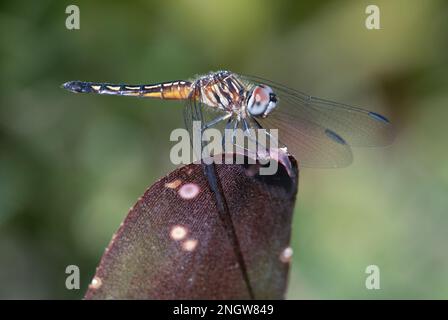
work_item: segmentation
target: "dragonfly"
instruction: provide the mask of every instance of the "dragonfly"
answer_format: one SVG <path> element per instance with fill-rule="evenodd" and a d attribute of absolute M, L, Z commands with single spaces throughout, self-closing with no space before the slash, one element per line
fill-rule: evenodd
<path fill-rule="evenodd" d="M 352 147 L 388 146 L 394 139 L 394 129 L 388 118 L 379 113 L 348 105 L 312 96 L 272 81 L 258 77 L 241 75 L 228 71 L 218 71 L 199 76 L 191 80 L 182 80 L 138 85 L 75 81 L 65 82 L 62 87 L 72 92 L 127 96 L 185 101 L 184 118 L 191 135 L 192 121 L 202 121 L 202 130 L 220 125 L 226 129 L 235 130 L 240 129 L 247 133 L 251 129 L 278 129 L 279 143 L 288 154 L 292 154 L 297 160 L 299 167 L 311 167 L 324 168 L 345 167 L 351 164 L 353 160 Z"/>
<path fill-rule="evenodd" d="M 75 81 L 65 82 L 62 87 L 72 92 L 127 96 L 185 101 L 184 117 L 186 125 L 191 135 L 195 132 L 193 128 L 194 121 L 200 121 L 200 133 L 209 128 L 218 127 L 233 131 L 242 130 L 250 137 L 250 129 L 278 129 L 279 145 L 287 160 L 290 153 L 296 158 L 299 167 L 346 167 L 353 161 L 352 147 L 371 146 L 385 146 L 392 142 L 394 135 L 392 124 L 385 116 L 372 111 L 311 96 L 272 81 L 258 77 L 241 75 L 228 71 L 218 71 L 199 76 L 191 80 L 181 80 L 149 84 L 136 85 Z M 216 171 L 212 165 L 204 164 L 204 173 L 216 201 L 218 214 L 228 234 L 250 296 L 255 299 L 254 293 L 232 218 L 227 206 L 225 197 L 222 193 Z M 292 165 L 286 161 L 286 167 Z"/>

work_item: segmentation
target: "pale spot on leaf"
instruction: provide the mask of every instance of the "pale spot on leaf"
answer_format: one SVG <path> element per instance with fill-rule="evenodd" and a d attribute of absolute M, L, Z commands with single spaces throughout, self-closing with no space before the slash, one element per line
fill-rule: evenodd
<path fill-rule="evenodd" d="M 179 190 L 179 195 L 184 199 L 189 200 L 194 198 L 199 194 L 200 190 L 199 186 L 195 184 L 191 183 L 190 183 L 183 185 Z"/>
<path fill-rule="evenodd" d="M 181 180 L 177 179 L 173 181 L 165 184 L 165 187 L 170 189 L 174 189 L 178 187 L 181 183 Z"/>
<path fill-rule="evenodd" d="M 88 286 L 93 289 L 97 289 L 101 287 L 102 283 L 101 279 L 100 278 L 95 276 L 92 280 L 90 285 Z"/>
<path fill-rule="evenodd" d="M 170 235 L 173 240 L 181 240 L 186 237 L 187 232 L 186 228 L 181 226 L 174 226 L 171 230 Z"/>
<path fill-rule="evenodd" d="M 183 242 L 182 247 L 185 251 L 193 251 L 197 247 L 198 241 L 195 239 L 190 239 Z"/>
<path fill-rule="evenodd" d="M 286 263 L 290 262 L 293 254 L 293 252 L 292 248 L 288 247 L 282 251 L 282 252 L 280 256 L 280 260 L 285 263 Z"/>

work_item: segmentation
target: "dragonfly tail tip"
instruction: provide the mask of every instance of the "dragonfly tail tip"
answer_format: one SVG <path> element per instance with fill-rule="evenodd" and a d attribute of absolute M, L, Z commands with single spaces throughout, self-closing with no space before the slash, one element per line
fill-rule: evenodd
<path fill-rule="evenodd" d="M 82 92 L 82 88 L 81 83 L 80 81 L 71 81 L 63 83 L 60 87 L 69 91 L 74 92 Z"/>

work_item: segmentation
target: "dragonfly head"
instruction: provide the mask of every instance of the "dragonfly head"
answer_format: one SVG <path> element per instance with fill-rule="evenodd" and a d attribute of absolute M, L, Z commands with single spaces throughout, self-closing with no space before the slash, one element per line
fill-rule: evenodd
<path fill-rule="evenodd" d="M 257 117 L 261 117 L 265 118 L 272 110 L 276 108 L 278 100 L 276 95 L 271 87 L 261 84 L 254 87 L 250 93 L 247 99 L 247 109 L 250 115 Z"/>

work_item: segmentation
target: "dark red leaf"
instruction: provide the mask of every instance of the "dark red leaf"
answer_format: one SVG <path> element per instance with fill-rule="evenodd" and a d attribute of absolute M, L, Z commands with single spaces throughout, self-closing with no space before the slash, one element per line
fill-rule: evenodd
<path fill-rule="evenodd" d="M 291 159 L 293 166 L 289 174 L 281 164 L 276 175 L 262 176 L 255 174 L 257 165 L 214 165 L 226 207 L 231 218 L 239 246 L 236 251 L 229 231 L 219 214 L 216 199 L 205 177 L 202 165 L 193 164 L 177 169 L 150 187 L 130 211 L 106 250 L 85 298 L 90 299 L 274 299 L 284 299 L 291 251 L 289 245 L 292 215 L 297 188 L 298 172 L 295 160 Z M 243 267 L 237 255 L 240 251 Z"/>

